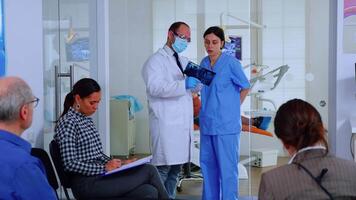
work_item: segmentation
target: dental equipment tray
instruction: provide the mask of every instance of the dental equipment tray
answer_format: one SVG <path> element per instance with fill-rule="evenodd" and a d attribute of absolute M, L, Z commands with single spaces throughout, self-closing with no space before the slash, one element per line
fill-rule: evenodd
<path fill-rule="evenodd" d="M 210 70 L 204 68 L 192 62 L 188 62 L 188 63 L 183 73 L 187 75 L 188 76 L 194 77 L 198 79 L 204 84 L 208 86 L 209 86 L 213 79 L 216 73 Z"/>

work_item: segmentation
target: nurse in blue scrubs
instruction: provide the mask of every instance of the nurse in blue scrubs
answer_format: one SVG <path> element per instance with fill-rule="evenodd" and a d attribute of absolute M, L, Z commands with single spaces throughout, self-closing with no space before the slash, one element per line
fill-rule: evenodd
<path fill-rule="evenodd" d="M 202 104 L 200 114 L 200 127 L 201 133 L 200 140 L 200 165 L 204 179 L 203 186 L 203 200 L 237 200 L 238 196 L 238 173 L 239 147 L 241 127 L 240 105 L 241 105 L 249 91 L 250 84 L 244 72 L 240 63 L 236 58 L 226 54 L 221 51 L 224 45 L 224 31 L 216 25 L 207 29 L 204 34 L 204 45 L 208 54 L 201 62 L 201 66 L 210 70 L 213 70 L 216 74 L 212 82 L 209 86 L 204 86 L 201 92 L 201 96 Z"/>

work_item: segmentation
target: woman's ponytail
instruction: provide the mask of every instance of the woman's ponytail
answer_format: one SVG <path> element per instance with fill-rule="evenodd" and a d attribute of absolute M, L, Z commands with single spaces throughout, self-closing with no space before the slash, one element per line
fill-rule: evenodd
<path fill-rule="evenodd" d="M 72 91 L 68 93 L 65 98 L 64 105 L 64 109 L 60 117 L 64 116 L 68 111 L 70 107 L 74 104 L 74 96 L 72 92 Z"/>

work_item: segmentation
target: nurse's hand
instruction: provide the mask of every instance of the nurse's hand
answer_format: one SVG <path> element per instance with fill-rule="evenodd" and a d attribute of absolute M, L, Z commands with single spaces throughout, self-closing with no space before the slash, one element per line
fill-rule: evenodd
<path fill-rule="evenodd" d="M 122 163 L 120 159 L 113 159 L 109 161 L 105 164 L 105 171 L 108 172 L 117 168 L 121 167 L 122 164 L 120 163 Z"/>
<path fill-rule="evenodd" d="M 188 76 L 185 80 L 185 88 L 188 89 L 194 89 L 200 82 L 201 84 L 200 80 L 196 79 L 198 78 L 190 77 Z"/>

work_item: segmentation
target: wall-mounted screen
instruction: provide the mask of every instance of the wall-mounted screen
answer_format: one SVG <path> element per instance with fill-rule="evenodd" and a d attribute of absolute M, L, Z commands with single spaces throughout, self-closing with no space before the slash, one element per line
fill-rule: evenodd
<path fill-rule="evenodd" d="M 88 61 L 89 59 L 90 54 L 89 45 L 89 38 L 87 37 L 83 37 L 85 38 L 79 38 L 72 42 L 66 44 L 66 51 L 67 61 L 73 62 L 77 62 Z"/>
<path fill-rule="evenodd" d="M 229 41 L 225 43 L 223 50 L 226 53 L 237 58 L 237 59 L 241 61 L 242 57 L 242 38 L 237 36 L 229 36 Z"/>

